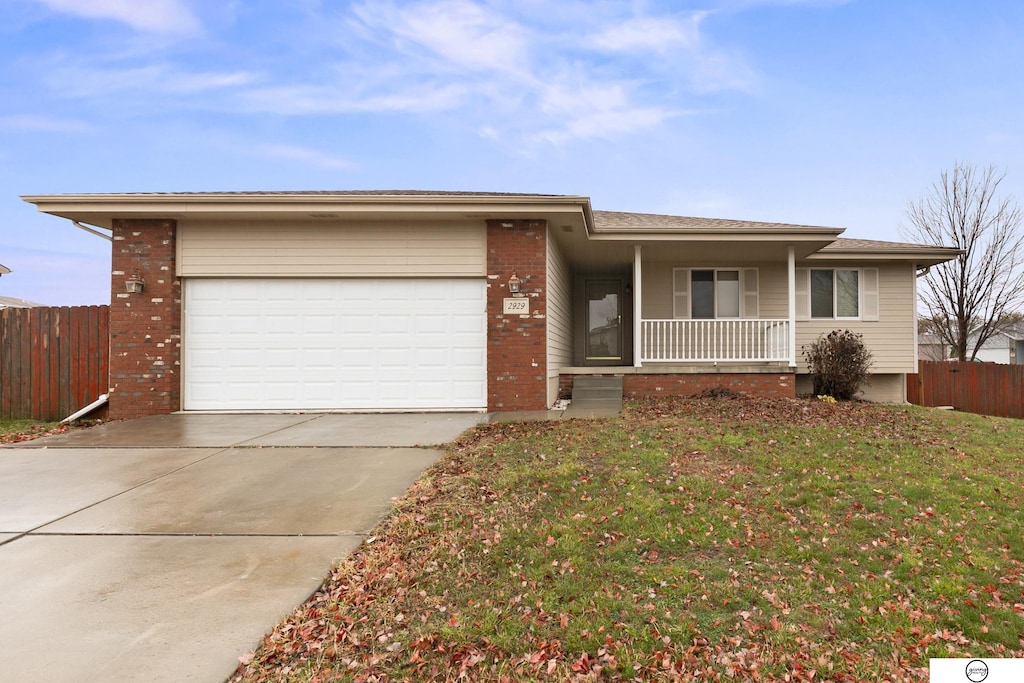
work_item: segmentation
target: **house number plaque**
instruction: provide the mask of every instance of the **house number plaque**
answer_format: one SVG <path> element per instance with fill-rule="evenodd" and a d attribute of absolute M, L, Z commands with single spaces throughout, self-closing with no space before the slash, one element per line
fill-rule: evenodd
<path fill-rule="evenodd" d="M 525 298 L 503 298 L 503 314 L 513 314 L 528 315 L 530 311 L 529 308 L 529 299 Z"/>

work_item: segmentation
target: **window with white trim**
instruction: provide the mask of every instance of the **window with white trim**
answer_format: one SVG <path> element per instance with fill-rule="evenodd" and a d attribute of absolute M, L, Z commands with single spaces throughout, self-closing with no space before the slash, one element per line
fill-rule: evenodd
<path fill-rule="evenodd" d="M 810 269 L 810 280 L 811 318 L 859 318 L 859 270 L 825 269 Z"/>
<path fill-rule="evenodd" d="M 815 269 L 798 269 L 796 282 L 797 318 L 802 320 L 815 319 L 845 319 L 871 321 L 878 321 L 879 296 L 878 285 L 878 268 L 847 268 Z"/>
<path fill-rule="evenodd" d="M 724 268 L 720 269 L 674 268 L 673 273 L 673 314 L 675 318 L 710 319 L 758 318 L 758 284 L 757 269 Z"/>

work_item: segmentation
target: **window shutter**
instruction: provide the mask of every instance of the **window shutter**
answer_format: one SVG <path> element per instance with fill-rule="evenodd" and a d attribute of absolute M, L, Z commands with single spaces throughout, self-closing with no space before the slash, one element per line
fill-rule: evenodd
<path fill-rule="evenodd" d="M 795 316 L 796 320 L 802 321 L 806 321 L 810 319 L 809 275 L 809 269 L 796 269 L 795 274 L 795 303 L 796 307 Z"/>
<path fill-rule="evenodd" d="M 678 319 L 683 318 L 690 319 L 690 307 L 689 286 L 690 274 L 688 268 L 673 268 L 673 317 Z"/>
<path fill-rule="evenodd" d="M 877 268 L 863 268 L 862 291 L 862 320 L 867 321 L 878 321 L 880 317 L 879 314 L 879 276 Z"/>
<path fill-rule="evenodd" d="M 742 308 L 742 317 L 747 318 L 759 318 L 758 277 L 758 270 L 754 268 L 742 270 L 743 287 Z"/>

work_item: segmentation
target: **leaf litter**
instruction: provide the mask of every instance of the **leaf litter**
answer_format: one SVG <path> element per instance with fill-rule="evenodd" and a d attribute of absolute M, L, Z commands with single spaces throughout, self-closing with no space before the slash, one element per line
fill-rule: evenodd
<path fill-rule="evenodd" d="M 622 419 L 493 424 L 467 432 L 413 486 L 365 544 L 335 567 L 319 592 L 269 633 L 256 652 L 243 655 L 233 681 L 639 681 L 643 680 L 780 681 L 927 681 L 929 657 L 1024 657 L 1024 476 L 1021 422 L 875 404 L 720 397 L 640 401 L 625 408 Z"/>

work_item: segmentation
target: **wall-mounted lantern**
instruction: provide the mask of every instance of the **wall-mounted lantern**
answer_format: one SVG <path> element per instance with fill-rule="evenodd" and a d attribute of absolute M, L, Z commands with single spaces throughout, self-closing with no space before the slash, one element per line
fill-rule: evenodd
<path fill-rule="evenodd" d="M 521 282 L 514 271 L 511 277 L 508 282 L 508 288 L 509 292 L 515 296 L 521 296 Z"/>
<path fill-rule="evenodd" d="M 144 281 L 139 273 L 135 270 L 125 282 L 126 291 L 129 293 L 141 293 L 144 289 Z"/>

